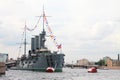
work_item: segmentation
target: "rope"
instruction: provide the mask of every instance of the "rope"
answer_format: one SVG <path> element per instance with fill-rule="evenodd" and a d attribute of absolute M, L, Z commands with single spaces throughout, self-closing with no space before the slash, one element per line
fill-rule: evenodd
<path fill-rule="evenodd" d="M 32 31 L 36 29 L 39 22 L 42 16 L 40 16 L 34 28 L 33 29 L 29 29 L 28 27 L 25 28 L 29 31 Z"/>

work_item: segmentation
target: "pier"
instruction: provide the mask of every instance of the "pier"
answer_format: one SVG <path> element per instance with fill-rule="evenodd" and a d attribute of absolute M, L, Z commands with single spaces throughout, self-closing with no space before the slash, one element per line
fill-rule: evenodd
<path fill-rule="evenodd" d="M 6 68 L 6 66 L 4 62 L 0 62 L 0 75 L 5 74 Z"/>

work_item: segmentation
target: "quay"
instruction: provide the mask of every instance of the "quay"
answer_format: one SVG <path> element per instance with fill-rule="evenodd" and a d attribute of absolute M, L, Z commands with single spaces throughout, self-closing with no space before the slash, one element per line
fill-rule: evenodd
<path fill-rule="evenodd" d="M 0 53 L 0 75 L 4 75 L 6 71 L 6 63 L 8 59 L 8 54 L 4 53 Z"/>
<path fill-rule="evenodd" d="M 0 75 L 1 75 L 5 74 L 6 68 L 5 62 L 0 62 Z"/>

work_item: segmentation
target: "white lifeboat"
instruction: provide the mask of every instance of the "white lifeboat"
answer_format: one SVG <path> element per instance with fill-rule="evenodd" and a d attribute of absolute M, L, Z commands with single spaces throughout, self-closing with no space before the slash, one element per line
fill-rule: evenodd
<path fill-rule="evenodd" d="M 92 67 L 88 69 L 88 73 L 96 73 L 97 71 L 98 70 L 94 67 Z"/>
<path fill-rule="evenodd" d="M 56 70 L 52 67 L 48 67 L 46 70 L 46 72 L 54 72 Z"/>

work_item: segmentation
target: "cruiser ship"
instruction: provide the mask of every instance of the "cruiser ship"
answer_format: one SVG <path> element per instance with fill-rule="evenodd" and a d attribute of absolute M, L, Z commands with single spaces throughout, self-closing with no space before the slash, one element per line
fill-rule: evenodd
<path fill-rule="evenodd" d="M 42 13 L 43 23 L 43 28 L 40 34 L 36 35 L 35 37 L 31 38 L 31 50 L 28 51 L 28 54 L 26 54 L 26 37 L 25 38 L 25 43 L 24 41 L 25 49 L 25 53 L 21 56 L 23 57 L 18 58 L 16 65 L 18 66 L 15 67 L 11 69 L 20 70 L 28 70 L 37 71 L 41 71 L 46 72 L 44 71 L 51 72 L 62 72 L 62 69 L 64 65 L 64 56 L 65 56 L 60 49 L 61 49 L 61 43 L 59 46 L 55 41 L 54 36 L 51 31 L 50 26 L 49 28 L 47 19 L 45 15 L 44 8 L 43 10 L 43 15 Z M 45 27 L 44 29 L 45 23 L 48 28 L 49 33 L 50 31 L 50 37 L 54 40 L 53 43 L 54 41 L 56 45 L 56 47 L 59 49 L 56 51 L 52 51 L 48 49 L 45 45 L 46 40 L 47 42 L 46 38 L 46 34 Z M 26 36 L 26 30 L 27 30 L 31 30 L 29 29 L 25 26 L 26 29 L 25 32 L 25 36 Z"/>

